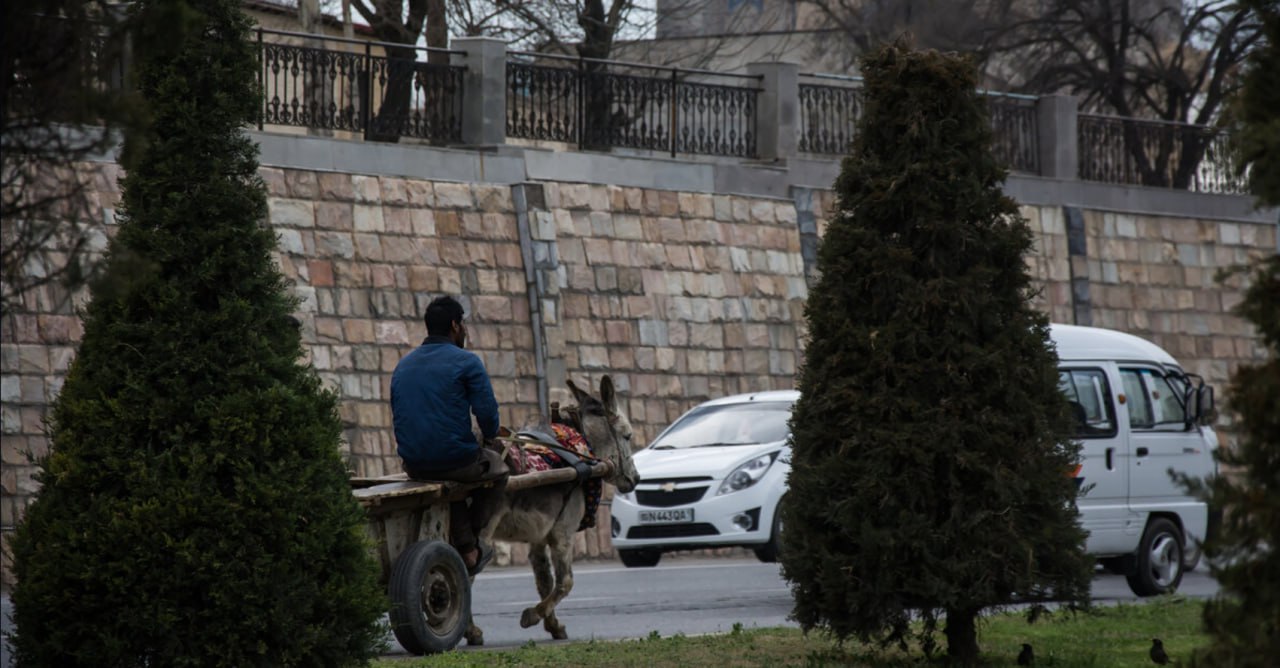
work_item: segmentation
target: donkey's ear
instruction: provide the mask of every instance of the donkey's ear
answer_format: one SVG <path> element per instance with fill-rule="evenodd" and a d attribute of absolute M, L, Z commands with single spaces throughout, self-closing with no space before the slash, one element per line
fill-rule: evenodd
<path fill-rule="evenodd" d="M 590 395 L 586 392 L 580 389 L 570 378 L 566 380 L 567 385 L 573 394 L 580 406 L 586 400 L 590 398 Z"/>
<path fill-rule="evenodd" d="M 610 412 L 617 413 L 617 409 L 615 388 L 612 380 L 609 375 L 604 375 L 600 384 L 600 398 L 602 403 Z"/>

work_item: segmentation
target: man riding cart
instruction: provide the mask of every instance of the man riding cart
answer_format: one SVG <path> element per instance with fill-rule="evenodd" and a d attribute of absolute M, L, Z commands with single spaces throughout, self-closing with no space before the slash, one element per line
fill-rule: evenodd
<path fill-rule="evenodd" d="M 467 335 L 462 305 L 450 296 L 441 296 L 430 302 L 423 316 L 429 336 L 397 364 L 391 379 L 391 403 L 397 451 L 405 473 L 413 480 L 469 483 L 490 482 L 474 489 L 467 500 L 453 501 L 450 508 L 450 538 L 472 576 L 480 572 L 494 555 L 493 545 L 480 545 L 478 537 L 504 492 L 509 471 L 500 454 L 480 444 L 472 431 L 473 413 L 486 442 L 500 435 L 498 407 L 487 372 L 478 355 L 464 349 Z"/>

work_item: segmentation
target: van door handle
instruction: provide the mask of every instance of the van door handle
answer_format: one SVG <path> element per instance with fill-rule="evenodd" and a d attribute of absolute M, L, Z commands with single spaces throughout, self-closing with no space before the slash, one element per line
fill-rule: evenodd
<path fill-rule="evenodd" d="M 1105 465 L 1107 470 L 1114 470 L 1114 464 L 1113 457 L 1115 448 L 1111 447 L 1107 447 L 1105 451 Z"/>
<path fill-rule="evenodd" d="M 1146 447 L 1138 447 L 1136 450 L 1136 457 L 1146 457 L 1149 453 L 1149 449 Z"/>

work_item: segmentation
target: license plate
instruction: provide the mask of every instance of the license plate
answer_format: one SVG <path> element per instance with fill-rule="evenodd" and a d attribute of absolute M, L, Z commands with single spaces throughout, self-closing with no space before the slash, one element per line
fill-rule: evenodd
<path fill-rule="evenodd" d="M 690 508 L 683 509 L 645 510 L 639 512 L 639 524 L 667 524 L 690 523 L 694 522 L 694 509 Z"/>

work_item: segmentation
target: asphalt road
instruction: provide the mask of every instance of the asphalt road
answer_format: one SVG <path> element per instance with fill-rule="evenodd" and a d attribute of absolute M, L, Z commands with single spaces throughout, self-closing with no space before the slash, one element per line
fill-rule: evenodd
<path fill-rule="evenodd" d="M 543 645 L 594 639 L 644 638 L 654 631 L 665 637 L 681 633 L 688 635 L 729 632 L 737 622 L 746 627 L 796 626 L 786 618 L 792 608 L 789 589 L 776 564 L 763 564 L 753 559 L 720 559 L 674 558 L 667 556 L 655 569 L 628 569 L 617 563 L 576 564 L 573 591 L 558 607 L 558 616 L 567 629 L 570 641 L 553 641 L 540 625 L 523 630 L 519 625 L 521 610 L 537 601 L 537 593 L 528 567 L 493 569 L 480 574 L 473 587 L 473 613 L 477 624 L 485 631 L 485 648 L 517 647 L 531 640 Z M 1099 574 L 1093 581 L 1093 597 L 1096 602 L 1107 603 L 1136 600 L 1122 576 Z M 1178 593 L 1195 597 L 1210 597 L 1219 589 L 1203 567 L 1185 575 Z M 391 655 L 404 654 L 392 637 Z M 463 642 L 458 649 L 469 650 Z"/>
<path fill-rule="evenodd" d="M 665 637 L 681 633 L 688 635 L 730 632 L 736 622 L 747 628 L 795 625 L 787 619 L 791 606 L 789 590 L 776 565 L 759 563 L 753 559 L 672 558 L 669 554 L 656 568 L 628 569 L 617 563 L 576 564 L 574 592 L 557 608 L 560 620 L 566 625 L 570 641 L 553 641 L 540 625 L 524 630 L 518 625 L 522 609 L 536 602 L 537 596 L 529 567 L 495 568 L 480 574 L 473 588 L 473 606 L 476 622 L 485 631 L 485 649 L 521 646 L 531 640 L 543 645 L 593 639 L 643 638 L 655 631 Z M 1137 600 L 1121 576 L 1098 575 L 1093 582 L 1093 600 L 1102 603 Z M 1178 593 L 1195 597 L 1210 597 L 1219 589 L 1203 568 L 1185 575 Z M 11 606 L 5 596 L 0 604 L 4 630 L 8 630 Z M 9 649 L 0 642 L 0 668 L 10 667 Z M 403 649 L 391 638 L 389 656 L 404 655 Z M 463 643 L 459 649 L 474 652 Z"/>

